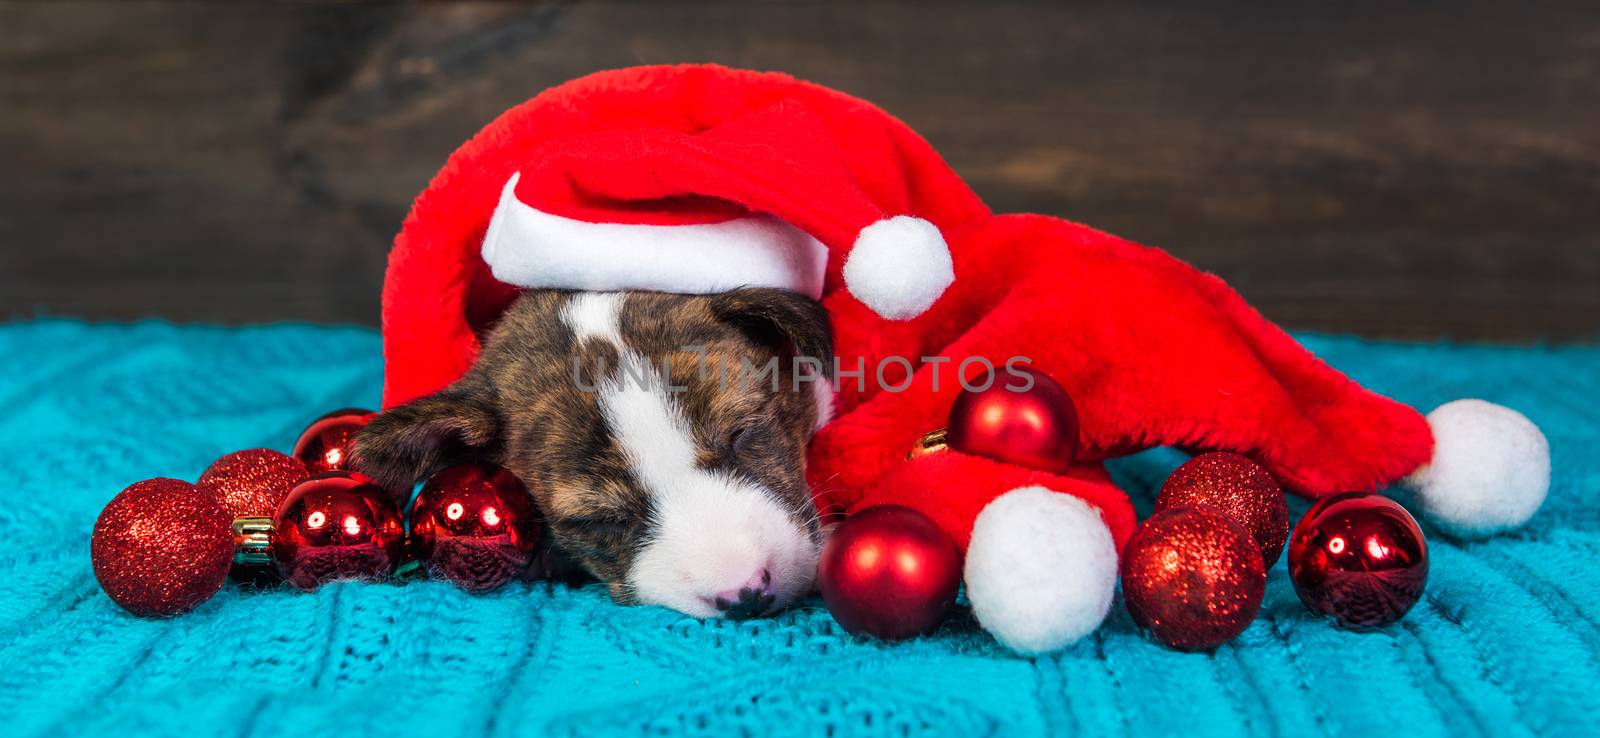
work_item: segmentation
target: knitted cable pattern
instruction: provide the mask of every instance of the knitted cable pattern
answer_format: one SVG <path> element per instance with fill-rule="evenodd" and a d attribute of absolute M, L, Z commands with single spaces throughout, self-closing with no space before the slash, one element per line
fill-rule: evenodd
<path fill-rule="evenodd" d="M 1301 336 L 1309 347 L 1366 385 L 1422 408 L 1475 395 L 1522 410 L 1546 431 L 1556 474 L 1545 509 L 1523 531 L 1483 542 L 1457 542 L 1429 528 L 1433 564 L 1426 597 L 1402 622 L 1378 631 L 1352 634 L 1313 617 L 1297 602 L 1282 561 L 1271 571 L 1261 617 L 1235 641 L 1209 654 L 1177 654 L 1139 635 L 1119 604 L 1097 634 L 1058 654 L 1029 660 L 1006 653 L 966 618 L 956 617 L 934 636 L 887 646 L 846 635 L 815 599 L 769 620 L 696 621 L 659 608 L 614 606 L 600 588 L 518 584 L 486 596 L 467 595 L 444 583 L 333 584 L 309 595 L 290 590 L 244 591 L 235 583 L 191 614 L 168 620 L 139 619 L 121 611 L 99 591 L 90 568 L 87 538 L 99 508 L 128 483 L 157 475 L 193 479 L 218 455 L 250 446 L 287 447 L 304 423 L 328 408 L 377 404 L 381 377 L 377 334 L 363 329 L 282 326 L 230 329 L 149 323 L 111 326 L 49 320 L 0 325 L 0 662 L 0 734 L 11 736 L 105 735 L 730 736 L 1220 736 L 1243 735 L 1566 736 L 1600 733 L 1600 422 L 1600 347 L 1502 348 L 1372 343 L 1350 338 Z M 1159 449 L 1114 464 L 1114 476 L 1147 515 L 1154 490 L 1183 457 Z"/>

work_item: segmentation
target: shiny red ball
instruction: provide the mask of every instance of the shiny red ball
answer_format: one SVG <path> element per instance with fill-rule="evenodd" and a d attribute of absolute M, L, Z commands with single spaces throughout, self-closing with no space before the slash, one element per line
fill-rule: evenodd
<path fill-rule="evenodd" d="M 536 554 L 541 537 L 541 522 L 530 492 L 514 474 L 503 468 L 487 464 L 471 463 L 449 467 L 432 476 L 423 486 L 411 510 L 413 551 L 432 575 L 447 579 L 468 592 L 492 591 L 523 574 Z"/>
<path fill-rule="evenodd" d="M 216 499 L 179 479 L 159 478 L 139 482 L 123 490 L 106 506 L 95 523 L 91 541 L 91 557 L 96 578 L 109 597 L 128 611 L 144 616 L 169 616 L 189 611 L 214 595 L 223 586 L 234 555 L 230 517 Z"/>
<path fill-rule="evenodd" d="M 1079 424 L 1075 404 L 1065 389 L 1043 372 L 1024 364 L 992 372 L 969 383 L 953 403 L 948 420 L 947 443 L 954 450 L 1058 474 L 1065 473 L 1072 465 L 1078 444 Z"/>
<path fill-rule="evenodd" d="M 887 639 L 902 639 L 934 630 L 954 601 L 961 578 L 960 556 L 954 543 L 938 526 L 922 514 L 900 505 L 883 505 L 856 512 L 839 525 L 821 551 L 817 581 L 823 599 L 837 621 L 849 632 Z"/>
<path fill-rule="evenodd" d="M 329 471 L 347 469 L 356 434 L 377 414 L 371 411 L 357 408 L 346 408 L 327 413 L 314 421 L 301 433 L 293 448 L 292 455 L 306 465 L 309 472 L 314 474 Z"/>
<path fill-rule="evenodd" d="M 305 465 L 295 458 L 271 449 L 258 448 L 235 452 L 219 458 L 200 477 L 196 485 L 202 491 L 214 496 L 233 518 L 250 516 L 269 517 L 273 515 L 292 487 L 309 475 Z"/>
<path fill-rule="evenodd" d="M 1289 533 L 1288 508 L 1283 490 L 1263 467 L 1239 454 L 1219 452 L 1199 455 L 1182 465 L 1170 475 L 1162 487 L 1155 503 L 1155 511 L 1192 506 L 1202 506 L 1219 513 L 1241 525 L 1250 533 L 1261 553 L 1265 567 L 1269 569 L 1279 560 Z"/>
<path fill-rule="evenodd" d="M 1242 632 L 1257 615 L 1264 595 L 1266 577 L 1260 554 L 1248 532 L 1240 525 L 1211 510 L 1193 507 L 1172 509 L 1154 514 L 1141 525 L 1124 547 L 1121 572 L 1124 601 L 1133 620 L 1171 648 L 1188 651 L 1207 650 L 1227 642 Z"/>
<path fill-rule="evenodd" d="M 307 591 L 326 581 L 341 579 L 386 579 L 402 561 L 405 550 L 405 536 L 399 510 L 390 494 L 364 475 L 346 471 L 332 471 L 312 476 L 293 488 L 274 516 L 274 535 L 271 548 L 275 566 L 283 579 Z"/>
<path fill-rule="evenodd" d="M 1399 620 L 1419 600 L 1425 588 L 1429 565 L 1427 543 L 1415 519 L 1397 502 L 1377 494 L 1345 493 L 1320 500 L 1299 520 L 1289 546 L 1289 572 L 1300 600 L 1315 613 L 1332 616 L 1343 626 L 1353 628 L 1379 627 Z"/>

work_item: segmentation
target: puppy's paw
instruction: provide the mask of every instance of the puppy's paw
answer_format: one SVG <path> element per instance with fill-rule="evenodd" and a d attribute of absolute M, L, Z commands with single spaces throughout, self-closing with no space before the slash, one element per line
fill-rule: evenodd
<path fill-rule="evenodd" d="M 357 435 L 351 462 L 352 468 L 371 477 L 390 490 L 409 490 L 412 484 L 448 464 L 480 456 L 494 445 L 498 430 L 498 421 L 492 410 L 460 390 L 449 389 L 389 410 L 377 416 Z"/>

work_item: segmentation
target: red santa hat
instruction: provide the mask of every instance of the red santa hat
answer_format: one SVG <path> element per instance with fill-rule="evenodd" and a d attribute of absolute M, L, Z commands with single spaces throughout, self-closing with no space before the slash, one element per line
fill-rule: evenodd
<path fill-rule="evenodd" d="M 1451 402 L 1427 415 L 1366 390 L 1317 359 L 1214 278 L 1164 254 L 1079 225 L 1040 216 L 992 215 L 922 138 L 887 113 L 860 100 L 788 77 L 705 66 L 632 68 L 592 75 L 552 89 L 504 114 L 457 151 L 418 199 L 393 248 L 384 293 L 385 407 L 431 393 L 465 374 L 478 352 L 478 338 L 523 287 L 711 293 L 742 286 L 777 286 L 819 297 L 832 315 L 841 363 L 873 370 L 889 357 L 918 363 L 884 378 L 901 389 L 844 386 L 833 421 L 812 443 L 808 467 L 821 506 L 851 509 L 884 502 L 918 507 L 968 551 L 965 582 L 979 620 L 1003 641 L 1022 650 L 1049 650 L 1086 633 L 1104 616 L 1114 587 L 1116 551 L 1134 528 L 1133 509 L 1099 464 L 1105 458 L 1159 445 L 1241 452 L 1259 461 L 1291 491 L 1313 497 L 1404 482 L 1433 522 L 1461 534 L 1487 534 L 1519 525 L 1537 510 L 1549 486 L 1549 446 L 1536 426 L 1513 410 L 1477 400 Z M 1068 389 L 1080 407 L 1080 465 L 1061 476 L 953 453 L 906 459 L 918 436 L 944 423 L 956 386 L 920 357 L 985 357 L 995 363 L 1026 355 Z"/>
<path fill-rule="evenodd" d="M 435 390 L 463 373 L 477 353 L 476 332 L 498 315 L 519 287 L 712 293 L 743 286 L 781 287 L 818 298 L 842 290 L 884 319 L 904 321 L 924 313 L 955 279 L 943 230 L 989 215 L 987 210 L 920 137 L 888 114 L 862 101 L 788 77 L 706 66 L 636 68 L 596 74 L 553 89 L 505 113 L 457 151 L 417 201 L 392 251 L 384 296 L 386 407 Z"/>

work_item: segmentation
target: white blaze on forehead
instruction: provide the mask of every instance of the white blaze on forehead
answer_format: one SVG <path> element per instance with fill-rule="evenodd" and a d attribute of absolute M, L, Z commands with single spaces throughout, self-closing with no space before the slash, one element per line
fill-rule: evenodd
<path fill-rule="evenodd" d="M 650 537 L 643 542 L 626 578 L 641 602 L 663 605 L 702 618 L 719 614 L 712 602 L 717 595 L 737 589 L 766 568 L 771 574 L 778 603 L 785 604 L 808 591 L 816 568 L 816 546 L 791 513 L 763 487 L 732 475 L 699 468 L 696 463 L 697 450 L 692 428 L 679 409 L 663 377 L 644 357 L 625 349 L 619 352 L 619 368 L 600 388 L 600 406 L 611 433 L 625 453 L 632 471 L 651 498 L 653 517 Z"/>
<path fill-rule="evenodd" d="M 621 348 L 620 311 L 624 296 L 620 293 L 582 293 L 575 296 L 561 310 L 561 319 L 579 341 L 590 338 L 605 340 Z"/>
<path fill-rule="evenodd" d="M 695 466 L 695 447 L 691 428 L 678 411 L 659 373 L 648 361 L 633 351 L 619 351 L 619 367 L 601 387 L 600 403 L 610 431 L 627 454 L 633 469 L 653 496 L 661 497 L 699 473 Z"/>

